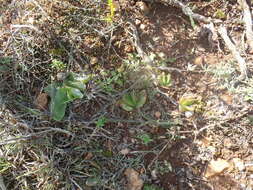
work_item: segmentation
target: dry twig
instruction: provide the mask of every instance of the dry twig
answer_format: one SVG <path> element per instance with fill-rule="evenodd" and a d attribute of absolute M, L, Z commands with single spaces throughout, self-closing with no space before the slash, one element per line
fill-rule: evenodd
<path fill-rule="evenodd" d="M 246 0 L 238 0 L 238 2 L 241 6 L 243 10 L 243 18 L 245 25 L 246 32 L 247 42 L 250 48 L 251 53 L 253 50 L 253 39 L 252 22 L 252 16 L 250 10 L 250 8 Z"/>
<path fill-rule="evenodd" d="M 6 190 L 5 184 L 4 183 L 3 178 L 0 174 L 0 190 Z"/>
<path fill-rule="evenodd" d="M 232 54 L 234 58 L 235 58 L 239 65 L 239 67 L 241 74 L 240 76 L 240 80 L 247 78 L 247 72 L 248 74 L 246 63 L 244 59 L 242 58 L 240 54 L 237 50 L 235 44 L 231 41 L 229 37 L 228 38 L 227 30 L 224 26 L 220 26 L 218 30 L 218 31 L 220 35 L 224 41 L 226 46 Z"/>
<path fill-rule="evenodd" d="M 149 57 L 144 51 L 141 44 L 137 29 L 135 25 L 132 21 L 130 21 L 128 22 L 132 31 L 133 32 L 129 32 L 132 36 L 133 40 L 132 38 L 132 43 L 134 47 L 135 47 L 138 54 L 142 59 L 145 62 L 149 64 L 153 63 L 152 62 L 152 61 Z"/>
<path fill-rule="evenodd" d="M 218 19 L 214 19 L 207 17 L 204 16 L 193 12 L 188 6 L 178 0 L 159 0 L 159 2 L 166 4 L 171 5 L 175 7 L 180 8 L 183 12 L 184 14 L 194 19 L 195 20 L 206 23 L 214 22 L 215 23 L 219 23 L 222 21 Z"/>

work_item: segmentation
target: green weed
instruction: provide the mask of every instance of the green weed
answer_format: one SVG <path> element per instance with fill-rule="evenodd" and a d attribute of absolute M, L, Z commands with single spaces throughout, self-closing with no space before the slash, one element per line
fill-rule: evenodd
<path fill-rule="evenodd" d="M 115 91 L 116 86 L 121 87 L 122 87 L 124 83 L 123 74 L 122 72 L 112 71 L 108 72 L 102 72 L 101 74 L 103 75 L 104 79 L 102 80 L 98 80 L 97 82 L 101 87 L 101 88 L 105 90 L 105 91 L 110 93 Z"/>
<path fill-rule="evenodd" d="M 101 117 L 97 120 L 96 125 L 96 127 L 104 127 L 105 123 L 106 125 L 107 119 L 105 117 Z"/>
<path fill-rule="evenodd" d="M 3 73 L 9 71 L 11 67 L 12 58 L 8 57 L 1 57 L 0 60 L 0 73 L 3 72 Z"/>
<path fill-rule="evenodd" d="M 253 115 L 248 115 L 247 117 L 251 125 L 253 125 Z"/>
<path fill-rule="evenodd" d="M 138 135 L 137 138 L 141 140 L 143 144 L 147 145 L 151 142 L 153 141 L 149 134 L 140 134 L 142 135 Z"/>
<path fill-rule="evenodd" d="M 191 97 L 182 97 L 181 99 L 180 97 L 179 104 L 179 110 L 183 112 L 188 111 L 197 111 L 199 107 L 200 109 L 201 107 L 203 104 L 203 103 L 199 98 Z"/>
<path fill-rule="evenodd" d="M 56 70 L 57 71 L 64 71 L 62 70 L 66 69 L 67 65 L 66 67 L 66 64 L 59 60 L 56 59 L 52 60 L 51 67 L 51 68 Z"/>
<path fill-rule="evenodd" d="M 120 101 L 120 105 L 124 110 L 128 111 L 132 111 L 136 109 L 140 108 L 145 104 L 147 97 L 146 91 L 144 90 L 137 92 L 133 90 L 132 92 L 124 94 L 124 95 Z"/>
<path fill-rule="evenodd" d="M 67 77 L 66 78 L 62 83 L 56 82 L 54 82 L 46 87 L 45 90 L 47 92 L 51 99 L 50 105 L 50 109 L 52 117 L 54 120 L 58 121 L 62 120 L 65 114 L 66 108 L 68 103 L 74 101 L 75 99 L 79 99 L 83 98 L 83 94 L 86 88 L 85 84 L 89 81 L 89 77 L 85 78 L 79 77 L 73 73 L 68 73 Z"/>
<path fill-rule="evenodd" d="M 114 0 L 108 0 L 107 4 L 109 8 L 110 12 L 107 16 L 105 20 L 108 22 L 112 22 L 115 15 L 115 5 L 113 1 Z"/>
<path fill-rule="evenodd" d="M 169 74 L 165 74 L 164 72 L 158 76 L 158 80 L 160 85 L 163 86 L 167 87 L 172 85 L 171 75 Z"/>
<path fill-rule="evenodd" d="M 155 185 L 153 185 L 145 184 L 143 188 L 143 190 L 163 190 L 163 189 Z"/>
<path fill-rule="evenodd" d="M 219 19 L 225 19 L 226 17 L 226 13 L 220 9 L 217 9 L 217 10 L 214 14 L 215 17 Z"/>
<path fill-rule="evenodd" d="M 11 164 L 3 158 L 0 158 L 0 174 L 2 174 L 8 170 L 10 167 L 11 169 Z"/>

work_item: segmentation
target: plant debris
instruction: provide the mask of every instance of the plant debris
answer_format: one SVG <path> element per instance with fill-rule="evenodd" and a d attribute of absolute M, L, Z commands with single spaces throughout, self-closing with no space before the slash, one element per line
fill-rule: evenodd
<path fill-rule="evenodd" d="M 127 190 L 141 190 L 143 186 L 143 181 L 140 177 L 138 172 L 131 168 L 127 168 L 124 173 L 127 179 Z"/>

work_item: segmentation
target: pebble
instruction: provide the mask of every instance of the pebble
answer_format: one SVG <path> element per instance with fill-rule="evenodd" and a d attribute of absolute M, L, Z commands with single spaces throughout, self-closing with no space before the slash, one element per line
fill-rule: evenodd
<path fill-rule="evenodd" d="M 146 25 L 144 24 L 140 24 L 140 28 L 141 30 L 145 30 L 146 29 Z"/>
<path fill-rule="evenodd" d="M 66 73 L 60 72 L 58 73 L 57 73 L 56 77 L 58 81 L 61 81 L 65 79 L 67 75 Z"/>
<path fill-rule="evenodd" d="M 185 113 L 185 117 L 188 118 L 192 117 L 194 114 L 194 112 L 190 111 L 186 111 Z"/>
<path fill-rule="evenodd" d="M 123 155 L 126 155 L 130 153 L 130 149 L 126 148 L 124 149 L 123 149 L 119 152 Z"/>
<path fill-rule="evenodd" d="M 133 47 L 129 45 L 126 45 L 124 48 L 125 52 L 130 53 L 133 51 Z"/>
<path fill-rule="evenodd" d="M 157 171 L 156 170 L 152 170 L 151 172 L 152 180 L 157 180 L 158 179 L 157 175 Z"/>
<path fill-rule="evenodd" d="M 141 24 L 141 20 L 137 19 L 136 18 L 135 23 L 137 26 Z"/>
<path fill-rule="evenodd" d="M 246 165 L 247 171 L 252 172 L 253 172 L 253 163 L 249 164 Z"/>
<path fill-rule="evenodd" d="M 225 138 L 223 142 L 224 146 L 228 148 L 231 148 L 233 144 L 230 138 Z"/>
<path fill-rule="evenodd" d="M 97 64 L 98 62 L 98 58 L 96 57 L 91 57 L 90 60 L 90 64 L 93 65 Z"/>
<path fill-rule="evenodd" d="M 239 158 L 233 158 L 234 166 L 240 171 L 244 171 L 246 168 L 243 161 Z"/>
<path fill-rule="evenodd" d="M 165 53 L 161 52 L 159 52 L 158 55 L 160 58 L 165 59 L 166 57 Z"/>
<path fill-rule="evenodd" d="M 161 116 L 161 113 L 158 111 L 155 112 L 155 116 L 158 120 Z"/>
<path fill-rule="evenodd" d="M 136 4 L 143 14 L 146 15 L 150 12 L 150 9 L 145 2 L 141 1 L 137 2 Z"/>

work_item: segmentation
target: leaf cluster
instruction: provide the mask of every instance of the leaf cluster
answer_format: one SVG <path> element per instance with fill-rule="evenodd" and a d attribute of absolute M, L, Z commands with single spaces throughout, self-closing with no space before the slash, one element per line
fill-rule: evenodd
<path fill-rule="evenodd" d="M 120 101 L 120 105 L 124 110 L 128 111 L 132 111 L 136 109 L 141 108 L 145 103 L 147 99 L 147 94 L 145 90 L 143 90 L 139 92 L 135 91 L 132 91 L 129 93 L 124 94 L 124 95 Z"/>
<path fill-rule="evenodd" d="M 85 85 L 88 81 L 88 79 L 80 78 L 76 75 L 73 73 L 68 73 L 67 77 L 65 79 L 62 83 L 56 82 L 54 82 L 49 85 L 45 88 L 46 93 L 50 96 L 51 99 L 50 106 L 51 115 L 54 120 L 59 121 L 63 119 L 67 106 L 68 103 L 73 101 L 76 99 L 80 99 L 84 97 L 83 93 L 86 89 L 86 85 Z"/>

